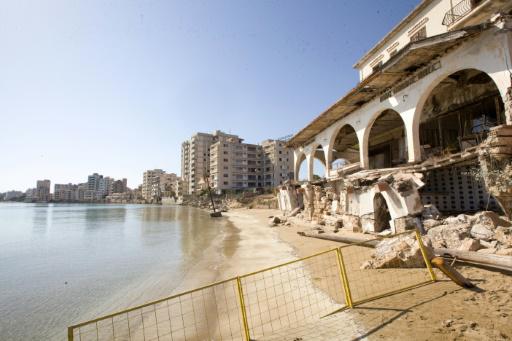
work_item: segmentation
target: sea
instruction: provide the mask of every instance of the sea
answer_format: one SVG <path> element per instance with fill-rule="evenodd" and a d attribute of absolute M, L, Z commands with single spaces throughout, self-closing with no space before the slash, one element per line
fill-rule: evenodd
<path fill-rule="evenodd" d="M 191 266 L 197 262 L 216 237 L 232 227 L 226 219 L 211 219 L 206 211 L 182 206 L 89 204 L 54 204 L 0 203 L 0 340 L 66 340 L 66 330 L 67 326 L 105 314 L 171 295 L 183 280 Z"/>

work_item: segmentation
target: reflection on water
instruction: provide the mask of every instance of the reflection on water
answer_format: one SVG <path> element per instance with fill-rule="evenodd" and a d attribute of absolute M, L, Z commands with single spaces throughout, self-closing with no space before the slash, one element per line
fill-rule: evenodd
<path fill-rule="evenodd" d="M 105 313 L 169 295 L 183 278 L 185 271 L 201 257 L 204 250 L 209 247 L 214 239 L 224 235 L 229 236 L 235 229 L 224 219 L 210 219 L 207 213 L 192 208 L 173 206 L 60 204 L 0 204 L 0 340 L 65 340 L 66 326 Z"/>

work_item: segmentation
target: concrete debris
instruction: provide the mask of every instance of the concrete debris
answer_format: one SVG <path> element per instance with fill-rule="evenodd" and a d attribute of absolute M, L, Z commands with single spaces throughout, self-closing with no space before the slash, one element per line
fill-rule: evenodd
<path fill-rule="evenodd" d="M 498 226 L 508 226 L 506 227 L 512 226 L 510 222 L 506 220 L 501 218 L 497 213 L 490 211 L 484 211 L 476 213 L 472 218 L 472 222 L 474 223 L 481 224 L 488 226 L 492 229 L 496 228 Z"/>
<path fill-rule="evenodd" d="M 493 238 L 494 234 L 492 230 L 489 225 L 480 224 L 476 224 L 472 226 L 470 233 L 473 238 L 480 239 L 487 241 Z"/>
<path fill-rule="evenodd" d="M 496 252 L 497 255 L 512 256 L 512 248 L 504 248 L 506 249 L 501 249 Z"/>
<path fill-rule="evenodd" d="M 462 240 L 461 244 L 458 249 L 462 251 L 476 251 L 481 248 L 480 241 L 476 239 L 468 238 L 464 238 L 466 239 Z"/>
<path fill-rule="evenodd" d="M 512 227 L 508 227 L 498 226 L 494 232 L 494 237 L 496 241 L 497 241 L 506 247 L 512 247 Z"/>
<path fill-rule="evenodd" d="M 426 230 L 428 230 L 432 228 L 443 224 L 443 220 L 431 219 L 427 219 L 423 221 L 423 225 Z"/>
<path fill-rule="evenodd" d="M 463 240 L 470 237 L 470 232 L 471 225 L 466 223 L 462 223 L 458 222 L 447 225 L 440 225 L 435 227 L 428 230 L 427 234 L 431 240 L 434 248 L 443 248 L 456 249 L 460 247 Z"/>
<path fill-rule="evenodd" d="M 288 216 L 293 217 L 297 215 L 301 210 L 301 208 L 299 207 L 294 208 L 291 212 L 290 212 Z"/>
<path fill-rule="evenodd" d="M 269 223 L 268 223 L 270 227 L 273 227 L 281 223 L 281 219 L 279 217 L 275 216 L 273 217 L 269 220 Z"/>
<path fill-rule="evenodd" d="M 494 240 L 490 242 L 483 240 L 479 240 L 480 244 L 483 248 L 497 248 L 498 241 Z"/>
<path fill-rule="evenodd" d="M 478 253 L 487 254 L 495 254 L 497 251 L 497 249 L 493 248 L 487 248 L 489 249 L 483 248 L 485 249 L 481 249 L 477 251 Z"/>
<path fill-rule="evenodd" d="M 423 259 L 419 245 L 414 235 L 401 235 L 394 238 L 386 239 L 379 242 L 376 246 L 371 259 L 362 264 L 361 268 L 364 269 L 391 268 L 418 268 L 425 267 L 424 259 Z M 433 252 L 429 238 L 423 238 L 426 250 L 429 257 L 433 256 Z"/>
<path fill-rule="evenodd" d="M 441 214 L 435 205 L 429 204 L 425 205 L 424 205 L 423 211 L 422 213 L 422 217 L 424 220 L 427 219 L 431 219 L 435 220 L 440 219 L 441 215 Z"/>

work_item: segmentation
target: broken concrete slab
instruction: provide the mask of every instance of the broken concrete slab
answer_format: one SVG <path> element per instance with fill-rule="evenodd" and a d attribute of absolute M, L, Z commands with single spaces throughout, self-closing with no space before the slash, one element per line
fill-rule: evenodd
<path fill-rule="evenodd" d="M 471 227 L 471 229 L 470 233 L 473 238 L 485 240 L 487 241 L 493 238 L 494 234 L 494 233 L 489 227 L 489 225 L 477 224 L 476 224 Z"/>
<path fill-rule="evenodd" d="M 391 238 L 380 241 L 376 246 L 374 251 L 372 254 L 372 259 L 367 261 L 362 264 L 361 268 L 366 269 L 389 268 L 418 268 L 425 267 L 424 260 L 418 243 L 414 235 L 402 235 L 394 238 Z M 423 238 L 428 257 L 433 257 L 433 252 L 429 238 Z"/>
<path fill-rule="evenodd" d="M 465 238 L 462 242 L 460 246 L 459 245 L 458 250 L 465 251 L 476 251 L 481 248 L 480 241 L 476 239 L 469 238 Z"/>
<path fill-rule="evenodd" d="M 507 247 L 512 247 L 512 227 L 508 227 L 498 226 L 494 232 L 494 239 Z"/>
<path fill-rule="evenodd" d="M 471 225 L 466 223 L 455 223 L 457 224 L 444 225 L 440 225 L 430 229 L 427 232 L 427 234 L 431 240 L 434 247 L 437 248 L 441 248 L 458 249 L 462 243 L 463 240 L 470 237 L 470 232 Z"/>

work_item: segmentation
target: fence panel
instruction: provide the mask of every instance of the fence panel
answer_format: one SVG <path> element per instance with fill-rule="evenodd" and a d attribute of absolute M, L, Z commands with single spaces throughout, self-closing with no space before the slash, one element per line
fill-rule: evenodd
<path fill-rule="evenodd" d="M 433 281 L 426 264 L 417 238 L 412 232 L 398 236 L 401 243 L 408 243 L 410 248 L 417 251 L 408 260 L 411 267 L 407 268 L 392 263 L 389 268 L 372 268 L 364 265 L 371 258 L 376 249 L 369 246 L 370 241 L 344 246 L 340 248 L 353 303 L 356 304 L 390 294 L 425 283 Z M 390 250 L 390 254 L 395 254 L 395 251 Z M 398 258 L 400 253 L 396 253 Z"/>
<path fill-rule="evenodd" d="M 167 340 L 171 341 L 188 340 L 244 340 L 244 330 L 236 278 L 231 279 L 138 307 L 134 308 L 71 327 L 69 331 L 69 339 L 83 341 L 118 341 L 122 340 L 137 341 Z"/>
<path fill-rule="evenodd" d="M 409 233 L 395 236 L 394 245 L 406 242 L 411 252 L 408 260 L 410 268 L 390 264 L 389 268 L 377 269 L 362 265 L 372 258 L 375 249 L 369 246 L 369 241 L 340 247 L 235 278 L 216 283 L 69 327 L 67 340 L 74 341 L 166 340 L 170 341 L 193 340 L 246 340 L 269 336 L 283 330 L 302 326 L 305 322 L 314 320 L 339 310 L 436 280 L 418 231 L 415 236 Z M 395 262 L 400 263 L 400 253 L 390 249 L 389 255 L 399 255 Z"/>
<path fill-rule="evenodd" d="M 343 284 L 336 249 L 291 262 L 247 275 L 241 276 L 245 308 L 251 338 L 257 338 L 266 335 L 270 335 L 279 330 L 296 327 L 306 320 L 316 319 L 346 306 Z"/>

